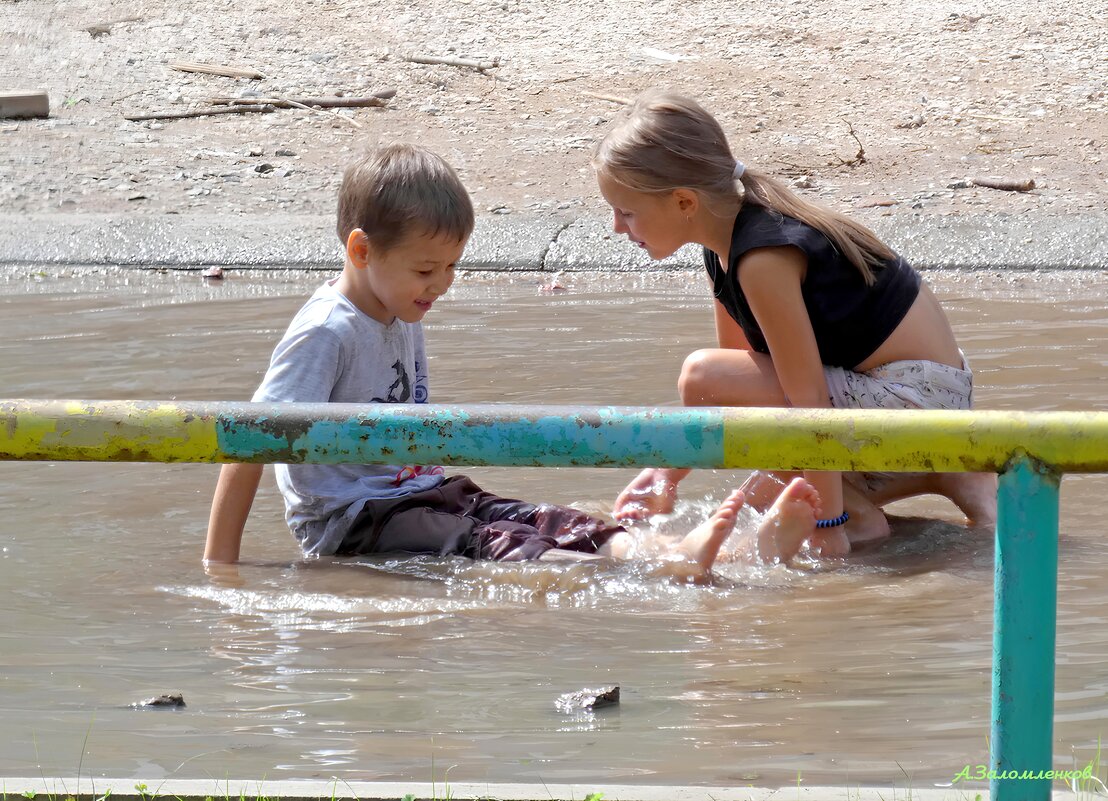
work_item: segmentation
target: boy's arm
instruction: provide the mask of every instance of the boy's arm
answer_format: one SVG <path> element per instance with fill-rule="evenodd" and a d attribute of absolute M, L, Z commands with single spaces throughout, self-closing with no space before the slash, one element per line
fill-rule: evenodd
<path fill-rule="evenodd" d="M 213 498 L 209 521 L 204 556 L 205 563 L 233 563 L 238 561 L 243 531 L 265 466 L 258 464 L 236 464 L 222 465 Z"/>

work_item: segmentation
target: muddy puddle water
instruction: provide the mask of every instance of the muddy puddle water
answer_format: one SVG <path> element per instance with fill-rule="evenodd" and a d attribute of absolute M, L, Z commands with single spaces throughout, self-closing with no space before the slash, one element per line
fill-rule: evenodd
<path fill-rule="evenodd" d="M 946 783 L 965 766 L 987 761 L 992 603 L 992 536 L 958 528 L 954 508 L 935 498 L 899 504 L 897 513 L 940 520 L 904 524 L 893 544 L 834 568 L 731 571 L 710 587 L 678 587 L 628 568 L 479 565 L 438 561 L 301 561 L 283 521 L 279 496 L 268 470 L 246 533 L 238 576 L 206 576 L 199 561 L 217 466 L 0 463 L 0 776 L 88 775 L 196 778 L 329 778 L 369 780 L 468 781 L 758 785 L 899 783 L 920 787 Z M 17 277 L 0 280 L 0 397 L 247 399 L 289 318 L 323 274 L 240 274 L 209 286 L 195 275 L 112 272 Z M 713 341 L 707 289 L 700 274 L 567 276 L 564 292 L 543 292 L 544 277 L 469 274 L 427 319 L 433 402 L 674 405 L 674 379 L 685 352 Z M 982 409 L 1102 409 L 1108 333 L 1099 273 L 1055 275 L 931 274 L 976 372 Z M 1069 768 L 1092 758 L 1108 717 L 1108 549 L 1104 549 L 1106 479 L 1071 475 L 1063 482 L 1055 767 Z M 605 511 L 634 470 L 474 469 L 467 472 L 495 492 Z M 744 474 L 703 471 L 686 482 L 676 530 L 698 519 Z M 622 686 L 622 704 L 591 716 L 568 717 L 553 706 L 563 692 L 607 684 Z M 166 692 L 183 692 L 186 709 L 138 712 L 127 705 Z"/>

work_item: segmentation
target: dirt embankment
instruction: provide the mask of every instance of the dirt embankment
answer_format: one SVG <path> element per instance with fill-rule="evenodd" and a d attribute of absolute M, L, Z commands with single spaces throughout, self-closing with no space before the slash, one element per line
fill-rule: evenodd
<path fill-rule="evenodd" d="M 653 84 L 687 91 L 719 115 L 741 159 L 785 176 L 813 198 L 866 215 L 1104 211 L 1108 201 L 1108 37 L 1103 0 L 952 2 L 925 4 L 871 0 L 795 0 L 783 3 L 714 0 L 621 1 L 425 0 L 421 2 L 330 0 L 191 0 L 100 0 L 64 5 L 44 0 L 0 0 L 0 90 L 46 87 L 53 107 L 50 120 L 0 121 L 0 213 L 103 212 L 119 214 L 331 214 L 342 165 L 353 153 L 377 142 L 404 139 L 428 144 L 456 164 L 482 213 L 604 214 L 588 165 L 589 149 L 620 107 L 593 95 L 630 96 Z M 331 112 L 295 109 L 158 122 L 127 122 L 126 112 L 201 110 L 215 96 L 265 97 L 354 96 L 390 88 L 397 92 L 386 108 Z M 254 69 L 266 76 L 256 81 L 180 72 L 166 66 L 173 61 L 204 62 Z M 412 63 L 404 58 L 412 53 L 500 62 L 492 69 Z M 1033 179 L 1037 188 L 1027 193 L 964 185 L 966 178 Z"/>

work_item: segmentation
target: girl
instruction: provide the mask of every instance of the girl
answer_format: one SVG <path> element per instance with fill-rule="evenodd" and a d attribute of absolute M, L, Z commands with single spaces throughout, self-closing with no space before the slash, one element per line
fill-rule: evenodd
<path fill-rule="evenodd" d="M 639 97 L 624 118 L 599 144 L 593 158 L 601 193 L 614 210 L 614 229 L 660 260 L 687 243 L 701 244 L 713 291 L 718 348 L 698 350 L 685 359 L 678 386 L 684 405 L 969 409 L 972 397 L 972 376 L 941 307 L 918 273 L 863 225 L 801 199 L 781 183 L 735 160 L 720 124 L 696 102 L 681 95 L 651 91 Z M 822 498 L 822 514 L 809 544 L 824 555 L 846 555 L 853 543 L 887 537 L 889 524 L 877 506 L 910 495 L 932 491 L 949 497 L 975 524 L 990 524 L 995 516 L 995 477 L 988 474 L 852 474 L 804 473 Z M 616 499 L 616 517 L 633 518 L 671 511 L 686 469 L 645 469 Z M 772 484 L 763 478 L 750 486 L 749 500 L 771 501 Z"/>

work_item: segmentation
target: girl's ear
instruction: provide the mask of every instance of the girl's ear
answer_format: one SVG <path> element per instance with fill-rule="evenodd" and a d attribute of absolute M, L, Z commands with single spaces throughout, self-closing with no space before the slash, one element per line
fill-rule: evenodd
<path fill-rule="evenodd" d="M 676 203 L 678 211 L 684 216 L 689 217 L 694 216 L 699 209 L 700 201 L 700 196 L 696 192 L 686 188 L 678 188 L 673 191 L 673 198 Z"/>
<path fill-rule="evenodd" d="M 346 244 L 346 253 L 348 261 L 356 267 L 363 268 L 367 266 L 370 254 L 370 246 L 368 238 L 362 229 L 356 228 L 351 230 L 348 236 Z"/>

